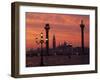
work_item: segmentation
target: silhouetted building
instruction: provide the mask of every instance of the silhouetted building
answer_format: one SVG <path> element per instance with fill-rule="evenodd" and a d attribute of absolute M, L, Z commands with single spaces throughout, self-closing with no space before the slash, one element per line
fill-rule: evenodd
<path fill-rule="evenodd" d="M 54 51 L 56 47 L 56 39 L 54 34 L 53 36 L 53 47 Z"/>
<path fill-rule="evenodd" d="M 80 29 L 81 27 L 81 44 L 82 50 L 82 54 L 84 54 L 84 29 L 85 25 L 83 24 L 83 20 L 81 20 Z"/>

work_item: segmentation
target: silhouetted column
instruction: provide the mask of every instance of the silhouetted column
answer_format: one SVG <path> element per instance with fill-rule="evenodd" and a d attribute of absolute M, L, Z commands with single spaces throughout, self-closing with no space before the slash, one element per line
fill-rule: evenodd
<path fill-rule="evenodd" d="M 50 29 L 49 24 L 46 24 L 44 28 L 46 32 L 46 52 L 48 56 L 49 53 L 49 31 Z"/>
<path fill-rule="evenodd" d="M 80 29 L 81 27 L 81 44 L 82 50 L 82 54 L 84 54 L 84 29 L 85 25 L 83 24 L 83 20 L 81 20 Z"/>

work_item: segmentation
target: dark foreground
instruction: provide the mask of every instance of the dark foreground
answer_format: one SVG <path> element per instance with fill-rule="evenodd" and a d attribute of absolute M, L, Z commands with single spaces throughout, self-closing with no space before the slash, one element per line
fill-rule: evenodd
<path fill-rule="evenodd" d="M 63 65 L 72 65 L 85 64 L 89 64 L 89 56 L 87 55 L 71 55 L 70 57 L 66 55 L 50 55 L 48 56 L 43 56 L 43 66 L 50 66 Z M 40 63 L 41 65 L 41 56 L 34 56 L 30 57 L 26 57 L 26 67 L 30 67 L 41 66 Z"/>

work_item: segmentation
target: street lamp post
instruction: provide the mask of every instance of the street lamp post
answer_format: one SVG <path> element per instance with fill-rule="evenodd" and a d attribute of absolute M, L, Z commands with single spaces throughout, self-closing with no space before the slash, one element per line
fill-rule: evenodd
<path fill-rule="evenodd" d="M 43 66 L 44 65 L 43 60 L 43 44 L 44 42 L 43 37 L 43 33 L 41 32 L 40 36 L 41 36 L 40 40 L 41 48 L 41 59 L 40 66 Z"/>
<path fill-rule="evenodd" d="M 43 33 L 41 31 L 40 36 L 40 40 L 38 40 L 37 36 L 36 38 L 36 42 L 39 46 L 39 43 L 41 47 L 40 60 L 40 66 L 43 66 L 44 65 L 43 58 L 43 44 L 44 42 L 43 37 Z"/>

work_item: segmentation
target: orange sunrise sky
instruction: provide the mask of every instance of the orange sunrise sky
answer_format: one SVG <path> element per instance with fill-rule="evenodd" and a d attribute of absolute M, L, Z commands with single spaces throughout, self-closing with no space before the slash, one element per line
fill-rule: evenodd
<path fill-rule="evenodd" d="M 32 49 L 34 49 L 40 46 L 41 45 L 37 45 L 36 42 L 36 36 L 39 40 L 40 38 L 40 33 L 43 32 L 44 42 L 45 40 L 45 28 L 44 30 L 45 24 L 49 23 L 48 24 L 50 25 L 49 36 L 49 45 L 52 49 L 52 40 L 54 33 L 56 37 L 56 46 L 60 44 L 63 44 L 65 40 L 68 44 L 72 44 L 74 48 L 75 47 L 80 47 L 81 45 L 81 31 L 80 24 L 82 19 L 84 24 L 85 24 L 84 33 L 84 41 L 85 47 L 89 47 L 89 25 L 90 27 L 89 22 L 89 15 L 79 15 L 67 14 L 63 14 L 47 13 L 38 13 L 30 12 L 26 12 L 26 49 L 34 48 Z M 45 43 L 44 46 L 45 48 Z"/>

